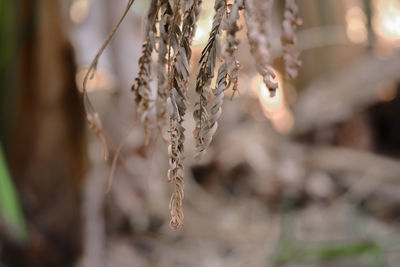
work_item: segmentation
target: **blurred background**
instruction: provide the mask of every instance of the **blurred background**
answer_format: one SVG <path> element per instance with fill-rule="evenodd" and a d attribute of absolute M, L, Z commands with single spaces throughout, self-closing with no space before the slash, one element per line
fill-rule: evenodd
<path fill-rule="evenodd" d="M 400 78 L 400 0 L 298 0 L 303 25 L 298 29 L 297 38 L 303 64 L 297 81 L 289 82 L 284 80 L 280 40 L 281 23 L 284 1 L 274 1 L 272 47 L 275 68 L 281 88 L 275 98 L 270 98 L 255 69 L 246 38 L 246 28 L 242 17 L 238 57 L 242 65 L 239 84 L 240 94 L 230 101 L 231 91 L 226 92 L 220 126 L 209 150 L 201 161 L 194 161 L 193 120 L 189 109 L 186 121 L 184 228 L 178 231 L 170 231 L 168 205 L 171 188 L 166 179 L 168 164 L 167 146 L 160 137 L 154 137 L 145 145 L 143 129 L 138 120 L 130 87 L 137 73 L 143 35 L 143 22 L 150 1 L 136 0 L 126 19 L 101 58 L 97 74 L 88 85 L 89 95 L 101 117 L 112 157 L 121 139 L 127 136 L 116 169 L 111 192 L 104 194 L 112 160 L 105 162 L 102 158 L 101 148 L 94 135 L 87 127 L 80 93 L 83 76 L 103 41 L 125 8 L 127 0 L 0 0 L 0 266 L 72 266 L 99 267 L 152 266 L 230 266 L 400 266 L 400 97 L 398 93 Z M 213 14 L 213 1 L 205 0 L 194 41 L 191 69 L 195 72 L 200 53 L 207 41 Z"/>

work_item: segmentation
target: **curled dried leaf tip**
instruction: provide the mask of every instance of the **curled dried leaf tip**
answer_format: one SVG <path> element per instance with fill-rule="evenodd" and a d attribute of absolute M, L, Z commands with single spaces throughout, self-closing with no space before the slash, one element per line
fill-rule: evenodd
<path fill-rule="evenodd" d="M 176 179 L 174 185 L 174 189 L 169 205 L 169 207 L 171 215 L 171 219 L 169 224 L 170 228 L 176 230 L 182 227 L 183 226 L 184 216 L 182 202 L 184 196 L 184 192 L 183 183 L 179 183 Z"/>
<path fill-rule="evenodd" d="M 170 143 L 168 148 L 169 160 L 168 181 L 173 184 L 173 191 L 170 202 L 169 207 L 171 215 L 170 227 L 173 229 L 179 229 L 183 224 L 183 210 L 182 205 L 184 194 L 184 184 L 183 180 L 184 176 L 183 157 L 184 129 L 182 125 L 182 119 L 179 113 L 179 109 L 174 94 L 168 100 L 167 98 L 170 115 Z"/>
<path fill-rule="evenodd" d="M 180 131 L 177 129 L 181 126 L 177 125 L 171 133 L 171 142 L 169 148 L 170 164 L 170 168 L 168 172 L 168 178 L 169 182 L 173 183 L 173 190 L 169 205 L 170 213 L 171 215 L 170 226 L 172 229 L 176 229 L 180 228 L 183 224 L 184 215 L 183 214 L 184 183 L 183 181 L 184 175 L 183 162 L 181 150 L 179 146 Z"/>
<path fill-rule="evenodd" d="M 167 105 L 169 110 L 170 124 L 169 130 L 170 136 L 170 140 L 168 149 L 169 159 L 168 182 L 173 183 L 173 190 L 169 204 L 169 208 L 171 216 L 170 225 L 170 229 L 179 229 L 183 224 L 183 210 L 182 206 L 183 198 L 183 190 L 184 184 L 183 180 L 184 174 L 183 164 L 184 136 L 183 117 L 186 110 L 185 97 L 181 88 L 177 86 L 177 53 L 179 53 L 179 38 L 182 38 L 182 33 L 178 23 L 180 19 L 181 15 L 179 11 L 180 1 L 177 0 L 174 6 L 173 13 L 168 22 L 168 92 Z"/>
<path fill-rule="evenodd" d="M 214 98 L 211 102 L 210 116 L 209 117 L 207 133 L 205 133 L 207 137 L 207 142 L 206 144 L 208 147 L 211 142 L 213 137 L 215 134 L 218 127 L 218 120 L 222 113 L 222 107 L 224 95 L 224 91 L 229 87 L 227 80 L 227 64 L 223 63 L 218 70 L 218 73 L 215 87 L 212 91 L 214 96 Z"/>

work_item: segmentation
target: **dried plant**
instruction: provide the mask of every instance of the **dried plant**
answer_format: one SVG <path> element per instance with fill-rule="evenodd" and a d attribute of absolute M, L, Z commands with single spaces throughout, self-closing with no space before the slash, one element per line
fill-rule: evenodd
<path fill-rule="evenodd" d="M 279 84 L 273 81 L 276 76 L 271 66 L 272 58 L 270 51 L 270 44 L 269 40 L 271 39 L 270 29 L 273 0 L 247 0 L 245 7 L 245 16 L 247 27 L 247 34 L 253 56 L 256 62 L 256 66 L 258 71 L 262 76 L 265 84 L 269 91 L 271 96 L 274 96 Z"/>
<path fill-rule="evenodd" d="M 218 73 L 216 81 L 216 86 L 214 90 L 213 88 L 213 94 L 215 98 L 212 100 L 211 107 L 210 115 L 208 123 L 210 129 L 209 132 L 210 138 L 207 145 L 210 143 L 212 138 L 215 133 L 218 126 L 218 120 L 221 115 L 222 111 L 222 107 L 224 95 L 224 91 L 228 88 L 227 77 L 227 63 L 223 63 L 218 70 Z"/>
<path fill-rule="evenodd" d="M 185 140 L 183 122 L 183 117 L 186 111 L 186 98 L 188 86 L 189 72 L 190 68 L 189 64 L 191 56 L 191 50 L 190 46 L 199 12 L 200 4 L 199 0 L 186 1 L 183 16 L 183 28 L 181 33 L 176 26 L 176 36 L 181 36 L 178 47 L 173 49 L 177 51 L 172 66 L 169 77 L 169 88 L 170 94 L 168 101 L 170 112 L 170 144 L 169 148 L 170 164 L 170 168 L 168 174 L 169 181 L 174 183 L 174 187 L 170 202 L 171 219 L 170 223 L 170 227 L 174 229 L 180 228 L 183 224 L 183 214 L 182 203 L 184 195 L 183 190 L 184 186 L 183 179 L 184 170 L 182 160 L 183 162 L 184 140 Z"/>
<path fill-rule="evenodd" d="M 216 128 L 209 124 L 209 116 L 207 110 L 209 100 L 209 96 L 211 92 L 210 87 L 212 79 L 214 76 L 214 72 L 217 56 L 217 51 L 219 50 L 220 42 L 220 34 L 222 22 L 225 13 L 226 5 L 226 0 L 216 0 L 214 5 L 215 13 L 211 30 L 208 41 L 202 52 L 199 62 L 199 67 L 197 75 L 196 86 L 195 90 L 198 95 L 198 99 L 195 104 L 193 116 L 196 123 L 196 127 L 194 131 L 194 135 L 196 142 L 196 157 L 200 158 L 210 143 L 213 135 L 214 135 Z"/>
<path fill-rule="evenodd" d="M 226 31 L 226 42 L 222 49 L 222 54 L 225 62 L 226 62 L 229 75 L 229 80 L 232 85 L 232 99 L 237 91 L 238 93 L 238 79 L 240 66 L 240 62 L 236 59 L 235 54 L 239 41 L 237 37 L 236 39 L 236 34 L 240 29 L 237 23 L 240 17 L 239 10 L 243 9 L 243 0 L 236 0 L 233 4 L 229 6 L 229 13 L 225 17 L 225 21 L 223 29 Z"/>
<path fill-rule="evenodd" d="M 173 18 L 173 13 L 172 9 L 168 0 L 161 0 L 160 7 L 159 35 L 158 42 L 158 53 L 157 76 L 157 90 L 156 109 L 157 119 L 159 122 L 160 129 L 165 126 L 167 117 L 167 110 L 168 86 L 167 67 L 168 59 L 167 61 L 168 43 L 168 35 L 169 21 Z"/>
<path fill-rule="evenodd" d="M 155 100 L 152 96 L 152 91 L 150 86 L 151 76 L 151 55 L 155 46 L 155 37 L 157 34 L 156 25 L 155 27 L 159 7 L 158 0 L 152 0 L 150 6 L 148 14 L 145 32 L 146 34 L 145 41 L 142 46 L 142 54 L 139 60 L 139 71 L 134 83 L 130 89 L 134 92 L 138 113 L 141 114 L 141 120 L 145 127 L 147 139 L 149 130 L 150 129 L 155 127 Z"/>
<path fill-rule="evenodd" d="M 183 126 L 184 117 L 187 109 L 190 71 L 191 47 L 202 4 L 202 0 L 152 0 L 148 12 L 142 54 L 139 60 L 139 72 L 132 87 L 138 112 L 147 132 L 156 127 L 161 129 L 167 125 L 167 114 L 169 114 L 169 144 L 168 148 L 169 160 L 168 181 L 174 184 L 169 206 L 171 216 L 170 225 L 171 229 L 178 229 L 183 226 L 184 170 L 184 152 L 185 130 Z M 272 59 L 269 49 L 271 16 L 273 0 L 236 0 L 228 6 L 228 0 L 215 0 L 214 7 L 215 13 L 209 38 L 201 54 L 197 71 L 195 90 L 197 94 L 193 115 L 196 125 L 194 132 L 196 144 L 196 156 L 201 157 L 210 143 L 218 127 L 218 120 L 221 116 L 224 92 L 232 84 L 233 96 L 238 90 L 238 73 L 240 65 L 235 55 L 239 41 L 235 35 L 241 29 L 238 25 L 240 10 L 244 8 L 247 27 L 247 35 L 256 64 L 257 71 L 261 74 L 271 96 L 279 86 L 274 80 L 275 74 L 271 66 Z M 299 54 L 294 49 L 294 30 L 299 24 L 297 17 L 297 7 L 294 0 L 287 0 L 284 15 L 282 42 L 284 47 L 286 71 L 290 77 L 294 77 L 299 66 L 297 58 Z M 130 0 L 126 9 L 93 61 L 84 81 L 84 103 L 90 127 L 94 130 L 104 149 L 104 158 L 108 157 L 107 147 L 100 119 L 89 99 L 86 90 L 87 78 L 94 73 L 98 59 L 116 31 L 134 2 Z M 157 67 L 157 94 L 152 93 L 150 82 L 152 77 L 151 73 L 152 55 L 155 50 L 158 54 Z M 217 58 L 222 61 L 218 70 L 214 88 L 210 89 L 214 76 Z M 221 50 L 220 35 L 225 32 L 225 41 Z M 116 156 L 114 158 L 111 170 L 115 170 Z M 118 154 L 123 142 L 121 142 L 116 154 Z M 113 180 L 109 179 L 108 190 Z"/>
<path fill-rule="evenodd" d="M 283 56 L 285 67 L 285 71 L 287 78 L 292 79 L 296 78 L 298 74 L 298 70 L 301 65 L 301 63 L 298 59 L 300 53 L 295 47 L 294 45 L 296 41 L 295 34 L 296 28 L 302 24 L 301 19 L 298 18 L 298 7 L 295 0 L 285 0 L 285 7 L 283 16 L 282 29 L 282 33 L 281 40 L 283 48 Z"/>

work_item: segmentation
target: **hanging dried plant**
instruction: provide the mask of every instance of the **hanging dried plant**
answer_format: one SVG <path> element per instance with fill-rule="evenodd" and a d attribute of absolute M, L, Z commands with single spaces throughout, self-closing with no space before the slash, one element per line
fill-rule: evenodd
<path fill-rule="evenodd" d="M 157 119 L 159 123 L 159 127 L 161 128 L 166 125 L 167 115 L 167 109 L 168 87 L 167 67 L 168 37 L 169 22 L 173 17 L 173 13 L 172 8 L 168 0 L 161 0 L 160 7 L 159 35 L 158 42 L 158 54 L 157 77 L 157 90 L 156 109 Z"/>
<path fill-rule="evenodd" d="M 270 52 L 270 44 L 269 40 L 271 39 L 270 29 L 273 0 L 247 0 L 245 7 L 245 16 L 247 27 L 247 34 L 253 56 L 256 62 L 256 66 L 258 71 L 262 76 L 265 84 L 269 91 L 271 96 L 274 96 L 279 84 L 273 81 L 276 76 L 271 66 L 272 60 L 272 56 Z"/>
<path fill-rule="evenodd" d="M 183 159 L 183 150 L 184 134 L 183 136 L 184 129 L 181 123 L 182 119 L 179 114 L 177 103 L 176 99 L 174 94 L 168 99 L 168 103 L 170 115 L 170 143 L 168 148 L 169 160 L 170 167 L 168 171 L 168 181 L 173 183 L 173 192 L 170 200 L 169 207 L 171 215 L 170 226 L 173 229 L 178 229 L 183 225 L 183 221 L 184 217 L 182 204 L 184 196 L 184 184 L 183 180 L 184 176 Z"/>
<path fill-rule="evenodd" d="M 198 19 L 200 0 L 194 0 L 192 1 L 187 1 L 184 7 L 183 20 L 183 28 L 180 34 L 178 26 L 176 36 L 181 36 L 179 43 L 179 47 L 173 62 L 169 77 L 169 85 L 170 95 L 168 102 L 170 113 L 170 134 L 171 140 L 169 148 L 170 166 L 168 174 L 168 180 L 174 184 L 173 191 L 170 202 L 170 209 L 171 215 L 170 228 L 177 229 L 183 226 L 183 214 L 182 203 L 184 195 L 183 190 L 184 186 L 183 177 L 184 173 L 183 164 L 184 139 L 185 141 L 183 122 L 183 117 L 186 111 L 186 99 L 188 84 L 190 66 L 191 50 L 190 46 L 195 28 L 195 24 Z"/>
<path fill-rule="evenodd" d="M 192 13 L 189 17 L 188 15 L 188 21 L 187 19 L 186 23 L 190 23 L 192 28 L 188 33 L 189 33 L 189 37 L 188 35 L 189 40 L 193 40 L 194 36 L 196 32 L 196 24 L 199 18 L 202 8 L 201 9 L 202 0 L 197 0 L 199 1 L 193 1 L 195 2 L 193 8 Z M 192 1 L 190 0 L 186 2 L 188 4 Z M 193 21 L 189 20 L 192 19 L 193 19 Z"/>
<path fill-rule="evenodd" d="M 223 29 L 226 31 L 226 42 L 222 48 L 222 54 L 225 61 L 227 65 L 227 70 L 229 74 L 229 80 L 232 85 L 232 91 L 233 89 L 232 99 L 238 90 L 238 79 L 240 66 L 240 62 L 236 59 L 235 54 L 240 41 L 236 38 L 236 34 L 240 29 L 237 23 L 240 17 L 239 12 L 240 9 L 243 9 L 243 0 L 236 0 L 233 4 L 229 6 L 229 13 L 225 17 L 225 21 Z"/>
<path fill-rule="evenodd" d="M 296 78 L 298 74 L 298 70 L 301 65 L 301 63 L 298 59 L 300 53 L 295 47 L 294 45 L 296 41 L 295 34 L 296 29 L 302 24 L 301 19 L 298 18 L 298 7 L 295 0 L 285 0 L 285 7 L 283 16 L 282 29 L 282 33 L 281 40 L 283 48 L 283 58 L 284 60 L 286 77 L 290 79 Z"/>
<path fill-rule="evenodd" d="M 209 123 L 209 116 L 207 110 L 209 99 L 209 95 L 211 94 L 210 87 L 211 81 L 214 76 L 214 72 L 217 56 L 217 51 L 219 50 L 220 42 L 220 33 L 222 21 L 225 13 L 226 5 L 226 0 L 216 0 L 214 6 L 215 12 L 212 27 L 208 41 L 202 52 L 199 62 L 200 65 L 198 70 L 195 90 L 198 95 L 198 99 L 195 104 L 193 116 L 196 123 L 196 127 L 194 131 L 194 135 L 196 143 L 196 157 L 200 158 L 209 144 L 215 131 Z"/>
<path fill-rule="evenodd" d="M 157 34 L 156 25 L 155 27 L 159 7 L 158 0 L 152 0 L 150 6 L 147 18 L 145 33 L 145 41 L 142 46 L 142 54 L 139 60 L 139 72 L 131 89 L 134 93 L 137 106 L 138 113 L 141 114 L 141 120 L 144 125 L 147 137 L 150 129 L 155 127 L 156 123 L 155 116 L 155 100 L 152 96 L 152 91 L 150 86 L 151 76 L 151 55 L 155 46 L 155 37 Z"/>
<path fill-rule="evenodd" d="M 208 146 L 211 142 L 212 138 L 216 131 L 218 126 L 218 120 L 221 115 L 222 111 L 222 107 L 224 95 L 224 92 L 229 86 L 227 82 L 227 63 L 223 63 L 218 70 L 218 72 L 215 89 L 213 89 L 213 94 L 215 98 L 212 100 L 211 107 L 210 115 L 208 123 L 210 130 L 209 129 L 209 134 L 210 138 L 206 141 L 209 143 L 205 144 Z"/>
<path fill-rule="evenodd" d="M 187 108 L 190 70 L 191 46 L 201 9 L 202 0 L 152 0 L 148 12 L 142 54 L 139 60 L 139 72 L 132 87 L 138 112 L 147 132 L 155 127 L 163 128 L 167 123 L 167 113 L 169 113 L 169 145 L 168 149 L 169 159 L 168 181 L 174 184 L 169 206 L 171 216 L 170 225 L 171 229 L 178 229 L 183 226 L 184 170 L 183 159 L 185 137 L 183 123 Z M 247 27 L 247 35 L 257 68 L 272 96 L 278 87 L 277 83 L 273 81 L 275 74 L 271 66 L 272 59 L 269 49 L 271 16 L 273 0 L 236 0 L 228 6 L 227 0 L 215 0 L 214 7 L 215 13 L 209 38 L 206 45 L 202 51 L 197 72 L 195 90 L 197 94 L 193 114 L 196 125 L 194 132 L 196 144 L 196 156 L 201 157 L 210 143 L 217 129 L 222 110 L 224 92 L 232 83 L 233 95 L 238 91 L 238 74 L 240 65 L 235 55 L 239 41 L 236 36 L 240 28 L 238 24 L 240 10 L 244 8 Z M 298 55 L 294 48 L 294 31 L 300 23 L 297 17 L 297 6 L 293 0 L 286 0 L 283 27 L 282 41 L 284 48 L 285 69 L 289 77 L 295 77 L 299 66 Z M 100 56 L 112 38 L 134 1 L 130 0 L 123 14 L 94 59 L 84 80 L 83 97 L 89 125 L 94 131 L 104 149 L 104 158 L 108 158 L 108 151 L 100 119 L 89 99 L 86 90 L 87 79 L 93 76 Z M 154 51 L 158 52 L 157 79 L 157 94 L 152 93 L 151 84 L 151 56 Z M 217 57 L 222 60 L 217 76 L 214 89 L 210 89 L 214 75 Z M 220 37 L 222 31 L 227 35 L 220 54 Z M 112 163 L 115 170 L 116 157 Z M 109 179 L 108 190 L 113 180 Z"/>

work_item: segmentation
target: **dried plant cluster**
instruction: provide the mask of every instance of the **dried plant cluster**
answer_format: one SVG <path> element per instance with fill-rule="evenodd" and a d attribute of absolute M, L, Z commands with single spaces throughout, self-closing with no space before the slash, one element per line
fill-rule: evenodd
<path fill-rule="evenodd" d="M 184 172 L 183 159 L 185 135 L 183 124 L 185 114 L 187 109 L 190 71 L 191 49 L 197 21 L 200 15 L 202 0 L 151 0 L 146 22 L 144 42 L 142 46 L 142 53 L 138 63 L 139 69 L 131 89 L 147 136 L 155 129 L 161 130 L 167 127 L 169 132 L 168 147 L 169 160 L 168 181 L 173 184 L 173 190 L 169 206 L 171 215 L 170 228 L 175 229 L 182 227 L 184 218 L 182 204 L 184 196 Z M 239 41 L 236 35 L 242 29 L 239 25 L 240 11 L 243 10 L 247 26 L 247 36 L 257 67 L 272 97 L 278 88 L 278 83 L 273 80 L 276 76 L 272 67 L 272 57 L 269 49 L 271 35 L 270 31 L 273 0 L 215 0 L 212 27 L 208 40 L 201 54 L 196 75 L 194 110 L 193 115 L 196 125 L 193 133 L 196 141 L 196 157 L 200 158 L 208 147 L 218 127 L 218 120 L 221 116 L 224 92 L 231 87 L 234 94 L 238 92 L 238 80 L 240 64 L 235 55 Z M 295 48 L 295 29 L 301 24 L 297 16 L 298 8 L 294 0 L 286 0 L 282 26 L 282 41 L 286 75 L 290 78 L 295 78 L 300 64 L 298 59 L 299 53 Z M 104 157 L 107 158 L 107 147 L 100 121 L 86 93 L 87 79 L 95 70 L 99 57 L 109 42 L 134 2 L 130 0 L 123 15 L 100 50 L 92 64 L 84 81 L 84 99 L 88 121 L 104 147 Z M 152 52 L 158 53 L 156 74 L 152 73 Z M 152 89 L 150 85 L 153 76 L 157 76 L 157 89 Z"/>

